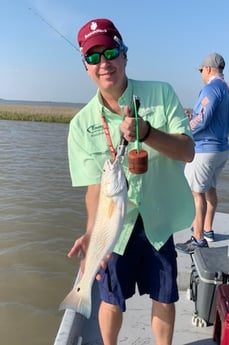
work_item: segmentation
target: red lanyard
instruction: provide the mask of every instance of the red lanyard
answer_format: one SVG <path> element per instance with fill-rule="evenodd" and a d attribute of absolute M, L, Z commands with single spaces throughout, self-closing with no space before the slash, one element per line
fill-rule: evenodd
<path fill-rule="evenodd" d="M 115 159 L 116 155 L 116 151 L 113 145 L 110 134 L 109 128 L 107 122 L 106 118 L 102 113 L 101 117 L 102 119 L 102 123 L 103 127 L 107 142 L 109 148 L 111 153 L 112 158 Z"/>

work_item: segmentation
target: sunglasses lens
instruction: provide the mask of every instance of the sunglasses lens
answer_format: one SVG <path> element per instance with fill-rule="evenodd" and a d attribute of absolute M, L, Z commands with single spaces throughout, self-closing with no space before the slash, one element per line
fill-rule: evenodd
<path fill-rule="evenodd" d="M 103 54 L 107 60 L 112 60 L 118 57 L 119 55 L 119 50 L 118 48 L 114 48 L 112 49 L 108 49 L 103 52 Z"/>
<path fill-rule="evenodd" d="M 90 54 L 85 56 L 85 59 L 88 64 L 95 65 L 99 63 L 100 63 L 101 59 L 101 55 L 103 55 L 106 59 L 107 60 L 112 60 L 118 57 L 120 52 L 120 49 L 118 48 L 113 48 L 111 49 L 107 49 L 100 53 L 96 52 Z"/>
<path fill-rule="evenodd" d="M 95 53 L 97 52 L 93 53 L 89 55 L 85 56 L 85 59 L 88 64 L 93 64 L 91 65 L 98 64 L 100 62 L 101 54 L 99 53 Z"/>

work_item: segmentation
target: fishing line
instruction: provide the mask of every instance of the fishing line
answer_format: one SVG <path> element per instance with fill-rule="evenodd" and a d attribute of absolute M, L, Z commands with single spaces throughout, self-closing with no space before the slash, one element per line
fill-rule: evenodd
<path fill-rule="evenodd" d="M 139 137 L 139 132 L 138 117 L 138 111 L 136 102 L 136 98 L 133 98 L 134 115 L 135 116 L 136 132 L 136 138 L 137 152 L 139 153 L 140 148 Z"/>
<path fill-rule="evenodd" d="M 30 7 L 28 9 L 35 15 L 37 16 L 47 25 L 54 31 L 63 39 L 69 44 L 76 50 L 79 52 L 81 51 L 66 37 L 52 25 L 43 17 L 40 14 Z"/>

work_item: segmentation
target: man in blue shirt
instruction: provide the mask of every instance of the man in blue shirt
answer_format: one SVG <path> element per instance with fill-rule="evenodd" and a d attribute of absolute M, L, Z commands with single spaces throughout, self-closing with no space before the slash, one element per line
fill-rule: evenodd
<path fill-rule="evenodd" d="M 229 149 L 228 143 L 229 123 L 229 88 L 224 79 L 223 72 L 225 66 L 225 62 L 222 56 L 216 53 L 207 56 L 199 68 L 205 86 L 202 88 L 192 114 L 189 115 L 190 119 L 190 123 L 195 143 L 195 158 L 191 163 L 187 163 L 185 167 L 185 175 L 188 181 L 193 194 L 196 209 L 196 213 L 192 228 L 193 236 L 187 242 L 176 244 L 176 248 L 181 251 L 189 254 L 193 253 L 196 247 L 208 247 L 208 241 L 214 241 L 214 232 L 212 228 L 215 213 L 217 205 L 217 196 L 216 187 L 218 178 L 227 161 Z"/>

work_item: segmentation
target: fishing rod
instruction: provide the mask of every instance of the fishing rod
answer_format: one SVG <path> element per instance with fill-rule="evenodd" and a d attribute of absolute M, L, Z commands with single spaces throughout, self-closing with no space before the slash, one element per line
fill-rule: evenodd
<path fill-rule="evenodd" d="M 76 50 L 78 51 L 76 52 L 80 52 L 80 50 L 65 36 L 52 25 L 43 17 L 40 14 L 30 7 L 28 9 L 35 15 L 37 16 L 47 25 L 54 31 L 63 39 L 69 44 Z"/>

